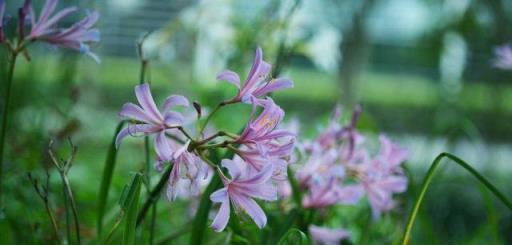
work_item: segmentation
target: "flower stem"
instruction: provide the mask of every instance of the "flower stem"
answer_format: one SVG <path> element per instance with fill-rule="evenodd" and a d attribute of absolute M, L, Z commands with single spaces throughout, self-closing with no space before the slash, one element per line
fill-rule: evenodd
<path fill-rule="evenodd" d="M 424 179 L 419 196 L 417 198 L 410 216 L 409 217 L 404 235 L 402 240 L 402 244 L 404 245 L 408 244 L 411 234 L 413 225 L 427 190 L 433 178 L 435 172 L 442 159 L 446 157 L 456 163 L 470 173 L 479 181 L 499 199 L 508 209 L 512 211 L 512 203 L 492 184 L 476 170 L 467 163 L 452 154 L 443 152 L 435 158 Z"/>
<path fill-rule="evenodd" d="M 4 180 L 3 173 L 4 149 L 6 132 L 8 120 L 7 121 L 10 102 L 11 89 L 13 80 L 13 76 L 18 55 L 18 53 L 15 49 L 11 54 L 8 71 L 7 78 L 7 84 L 5 89 L 6 93 L 4 99 L 4 106 L 2 114 L 2 124 L 0 134 L 0 207 L 2 207 L 3 199 L 3 178 Z"/>
<path fill-rule="evenodd" d="M 202 135 L 206 127 L 213 116 L 215 114 L 224 106 L 228 104 L 229 103 L 223 102 L 222 102 L 218 104 L 211 113 L 210 112 L 208 116 L 205 120 L 202 126 L 200 127 L 199 132 L 199 136 Z"/>

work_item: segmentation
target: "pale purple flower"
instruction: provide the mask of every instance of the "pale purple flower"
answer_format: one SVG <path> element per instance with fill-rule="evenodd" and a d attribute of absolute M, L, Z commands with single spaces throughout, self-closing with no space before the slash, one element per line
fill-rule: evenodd
<path fill-rule="evenodd" d="M 271 69 L 271 65 L 263 60 L 263 56 L 261 48 L 257 47 L 256 51 L 255 60 L 246 80 L 242 86 L 240 83 L 240 78 L 238 74 L 229 70 L 224 71 L 218 74 L 217 80 L 227 81 L 235 85 L 239 89 L 237 95 L 229 102 L 252 102 L 253 98 L 257 98 L 274 91 L 293 87 L 293 83 L 290 79 L 275 78 L 277 79 L 267 77 Z"/>
<path fill-rule="evenodd" d="M 163 163 L 168 163 L 172 160 L 173 165 L 168 182 L 167 193 L 168 200 L 174 201 L 179 191 L 178 186 L 188 186 L 190 195 L 198 195 L 199 193 L 200 182 L 208 177 L 208 165 L 203 162 L 199 157 L 187 151 L 189 143 L 181 146 L 167 138 L 165 138 L 161 145 L 161 149 L 157 151 L 158 160 L 157 163 L 157 170 L 161 171 L 163 167 Z"/>
<path fill-rule="evenodd" d="M 283 144 L 276 142 L 267 142 L 264 147 L 266 150 L 265 154 L 262 154 L 258 148 L 247 146 L 243 146 L 239 149 L 236 150 L 236 154 L 247 163 L 247 167 L 251 170 L 257 172 L 261 171 L 266 164 L 273 164 L 273 172 L 272 179 L 278 181 L 282 181 L 287 179 L 287 172 L 288 160 L 293 150 L 294 144 L 294 140 L 290 139 L 289 141 Z"/>
<path fill-rule="evenodd" d="M 286 130 L 282 130 L 276 129 L 283 119 L 284 115 L 284 111 L 277 105 L 274 102 L 270 97 L 264 100 L 259 100 L 253 104 L 253 111 L 250 120 L 239 137 L 236 142 L 241 144 L 254 145 L 257 147 L 261 154 L 266 154 L 267 148 L 265 142 L 276 140 L 283 137 L 294 137 L 294 134 Z M 253 117 L 256 109 L 256 105 L 260 105 L 264 108 L 259 116 L 255 119 Z"/>
<path fill-rule="evenodd" d="M 90 56 L 99 63 L 100 61 L 96 54 L 92 53 L 88 44 L 95 42 L 99 42 L 100 38 L 100 33 L 97 29 L 93 28 L 99 17 L 99 13 L 95 11 L 88 13 L 86 17 L 80 21 L 67 28 L 62 28 L 56 27 L 59 21 L 70 14 L 75 12 L 79 9 L 76 7 L 68 7 L 55 13 L 54 13 L 58 4 L 58 0 L 47 0 L 44 5 L 38 18 L 37 19 L 30 0 L 25 0 L 29 5 L 32 24 L 32 29 L 28 38 L 34 40 L 39 40 L 62 47 L 79 51 Z"/>
<path fill-rule="evenodd" d="M 247 213 L 260 229 L 266 225 L 267 219 L 265 214 L 258 204 L 252 198 L 256 198 L 269 201 L 273 201 L 277 199 L 277 193 L 276 189 L 271 182 L 271 178 L 273 170 L 271 164 L 266 165 L 261 171 L 252 175 L 242 163 L 235 161 L 224 159 L 221 164 L 228 169 L 231 179 L 220 175 L 225 187 L 216 191 L 209 198 L 216 203 L 221 203 L 220 208 L 211 226 L 217 232 L 223 231 L 229 221 L 230 211 L 230 205 L 232 204 L 235 210 Z"/>
<path fill-rule="evenodd" d="M 400 165 L 409 158 L 409 153 L 406 149 L 402 148 L 397 144 L 392 142 L 389 138 L 384 135 L 380 135 L 379 140 L 381 145 L 379 154 L 376 157 L 376 161 L 378 161 L 381 166 L 391 172 L 397 172 L 401 173 Z"/>
<path fill-rule="evenodd" d="M 494 66 L 501 69 L 507 70 L 511 70 L 512 68 L 512 45 L 507 44 L 500 46 L 496 47 L 494 53 L 495 51 L 496 58 L 495 56 Z"/>
<path fill-rule="evenodd" d="M 167 133 L 183 124 L 184 119 L 181 113 L 170 110 L 176 106 L 188 106 L 189 104 L 188 100 L 183 96 L 179 95 L 170 95 L 165 101 L 161 112 L 154 102 L 148 83 L 144 83 L 135 87 L 135 93 L 140 106 L 132 103 L 128 103 L 124 104 L 122 109 L 119 114 L 122 119 L 126 120 L 130 120 L 130 124 L 119 132 L 116 139 L 116 147 L 118 147 L 120 143 L 126 136 L 131 135 L 133 136 L 142 135 L 156 134 L 155 141 L 156 150 L 159 156 L 168 156 L 169 154 L 162 153 L 171 149 L 168 145 L 166 133 Z"/>
<path fill-rule="evenodd" d="M 375 218 L 379 217 L 381 213 L 391 210 L 395 206 L 395 202 L 392 198 L 393 193 L 400 193 L 405 191 L 407 187 L 407 178 L 404 176 L 399 176 L 391 175 L 380 178 L 372 179 L 374 178 L 368 178 L 362 181 L 362 186 L 365 190 L 368 196 L 373 215 Z"/>
<path fill-rule="evenodd" d="M 341 240 L 347 239 L 350 237 L 350 233 L 347 231 L 343 229 L 331 229 L 314 225 L 310 225 L 308 230 L 311 235 L 312 238 L 315 242 L 315 244 L 330 245 L 339 245 Z"/>
<path fill-rule="evenodd" d="M 4 16 L 6 5 L 5 1 L 4 0 L 0 0 L 0 43 L 4 42 L 5 40 L 5 35 L 3 29 L 4 31 L 3 23 L 4 25 Z"/>
<path fill-rule="evenodd" d="M 348 204 L 352 205 L 357 203 L 363 195 L 364 193 L 363 189 L 359 186 L 355 185 L 347 186 L 342 187 L 338 180 L 334 177 L 332 177 L 325 183 L 319 183 L 315 182 L 309 186 L 310 193 L 304 197 L 303 202 L 303 206 L 306 208 L 322 208 L 330 206 L 336 204 Z"/>

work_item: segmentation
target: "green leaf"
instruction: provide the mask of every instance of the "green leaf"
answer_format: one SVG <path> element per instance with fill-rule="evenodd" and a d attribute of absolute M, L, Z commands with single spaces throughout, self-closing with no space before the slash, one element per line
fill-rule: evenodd
<path fill-rule="evenodd" d="M 130 185 L 127 189 L 123 200 L 120 201 L 121 209 L 125 211 L 125 229 L 123 235 L 123 245 L 130 245 L 135 244 L 136 226 L 137 217 L 138 211 L 138 207 L 143 177 L 141 173 L 136 173 L 134 176 Z"/>
<path fill-rule="evenodd" d="M 98 237 L 101 237 L 102 231 L 103 219 L 105 212 L 110 185 L 112 180 L 113 172 L 115 167 L 117 156 L 117 152 L 115 144 L 116 137 L 119 132 L 122 128 L 124 124 L 123 122 L 120 122 L 117 127 L 114 136 L 110 145 L 109 149 L 105 163 L 103 172 L 103 176 L 101 182 L 99 194 L 98 204 L 97 209 L 98 207 L 97 227 Z"/>
<path fill-rule="evenodd" d="M 298 243 L 301 244 L 309 244 L 309 240 L 306 234 L 298 229 L 294 228 L 290 228 L 285 234 L 278 242 L 277 245 L 291 244 L 295 244 L 293 243 L 289 243 L 288 241 L 291 236 L 295 233 L 299 235 L 300 242 Z"/>
<path fill-rule="evenodd" d="M 479 181 L 499 199 L 505 206 L 512 211 L 512 203 L 493 185 L 484 177 L 477 171 L 468 164 L 459 158 L 449 153 L 442 153 L 436 157 L 428 171 L 424 179 L 419 196 L 417 198 L 408 220 L 405 232 L 402 240 L 402 244 L 404 245 L 408 244 L 412 230 L 413 225 L 428 188 L 433 178 L 434 174 L 443 158 L 448 158 L 463 168 L 470 173 Z"/>

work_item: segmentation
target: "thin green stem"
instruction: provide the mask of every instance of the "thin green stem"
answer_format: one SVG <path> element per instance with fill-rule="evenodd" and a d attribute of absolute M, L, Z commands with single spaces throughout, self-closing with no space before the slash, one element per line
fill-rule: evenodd
<path fill-rule="evenodd" d="M 78 211 L 71 188 L 69 181 L 66 174 L 62 172 L 61 177 L 62 177 L 66 192 L 67 192 L 67 197 L 68 197 L 71 204 L 71 207 L 74 219 L 75 228 L 76 236 L 78 244 L 81 244 L 80 233 L 79 224 Z"/>
<path fill-rule="evenodd" d="M 13 80 L 13 76 L 18 55 L 18 51 L 13 51 L 10 58 L 8 72 L 7 77 L 6 93 L 4 99 L 4 105 L 2 115 L 2 124 L 0 134 L 0 207 L 4 206 L 3 205 L 3 181 L 4 177 L 3 176 L 4 151 L 6 132 L 8 120 L 8 114 L 10 103 L 11 89 Z"/>
<path fill-rule="evenodd" d="M 227 102 L 222 102 L 218 104 L 211 113 L 210 112 L 208 116 L 205 120 L 202 126 L 200 127 L 198 137 L 200 137 L 203 133 L 206 127 L 213 116 L 214 115 L 224 106 L 230 103 Z"/>
<path fill-rule="evenodd" d="M 443 158 L 449 158 L 470 173 L 488 189 L 509 209 L 512 211 L 512 204 L 499 190 L 477 171 L 468 164 L 459 158 L 449 153 L 444 152 L 437 156 L 433 162 L 426 175 L 423 182 L 419 196 L 417 198 L 410 216 L 409 217 L 404 235 L 402 240 L 402 244 L 404 245 L 408 244 L 411 234 L 414 223 L 415 220 L 428 188 L 433 178 L 435 172 L 438 166 Z"/>

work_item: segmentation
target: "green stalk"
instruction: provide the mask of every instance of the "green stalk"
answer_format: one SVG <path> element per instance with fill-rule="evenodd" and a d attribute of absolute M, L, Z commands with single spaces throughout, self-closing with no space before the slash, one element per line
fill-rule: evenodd
<path fill-rule="evenodd" d="M 115 144 L 115 140 L 117 135 L 123 127 L 125 123 L 120 122 L 117 127 L 111 143 L 109 149 L 105 163 L 103 172 L 103 176 L 101 182 L 98 203 L 97 231 L 99 239 L 101 239 L 103 222 L 103 215 L 104 217 L 107 202 L 109 189 L 111 184 L 112 179 L 117 157 L 117 152 Z"/>
<path fill-rule="evenodd" d="M 440 163 L 443 158 L 448 158 L 463 168 L 470 173 L 479 181 L 499 199 L 506 207 L 512 211 L 512 203 L 492 184 L 467 163 L 452 154 L 443 152 L 435 158 L 424 179 L 419 196 L 417 198 L 410 216 L 409 217 L 404 235 L 402 240 L 402 244 L 404 245 L 408 244 L 411 234 L 413 225 L 422 203 L 427 190 L 433 178 L 435 172 Z"/>
<path fill-rule="evenodd" d="M 10 102 L 11 90 L 13 80 L 13 76 L 15 68 L 18 53 L 17 51 L 13 51 L 10 58 L 7 79 L 6 93 L 4 99 L 4 106 L 2 114 L 2 127 L 0 133 L 0 207 L 3 207 L 3 178 L 4 180 L 3 173 L 4 151 L 6 131 L 7 127 L 8 119 L 7 121 Z"/>

